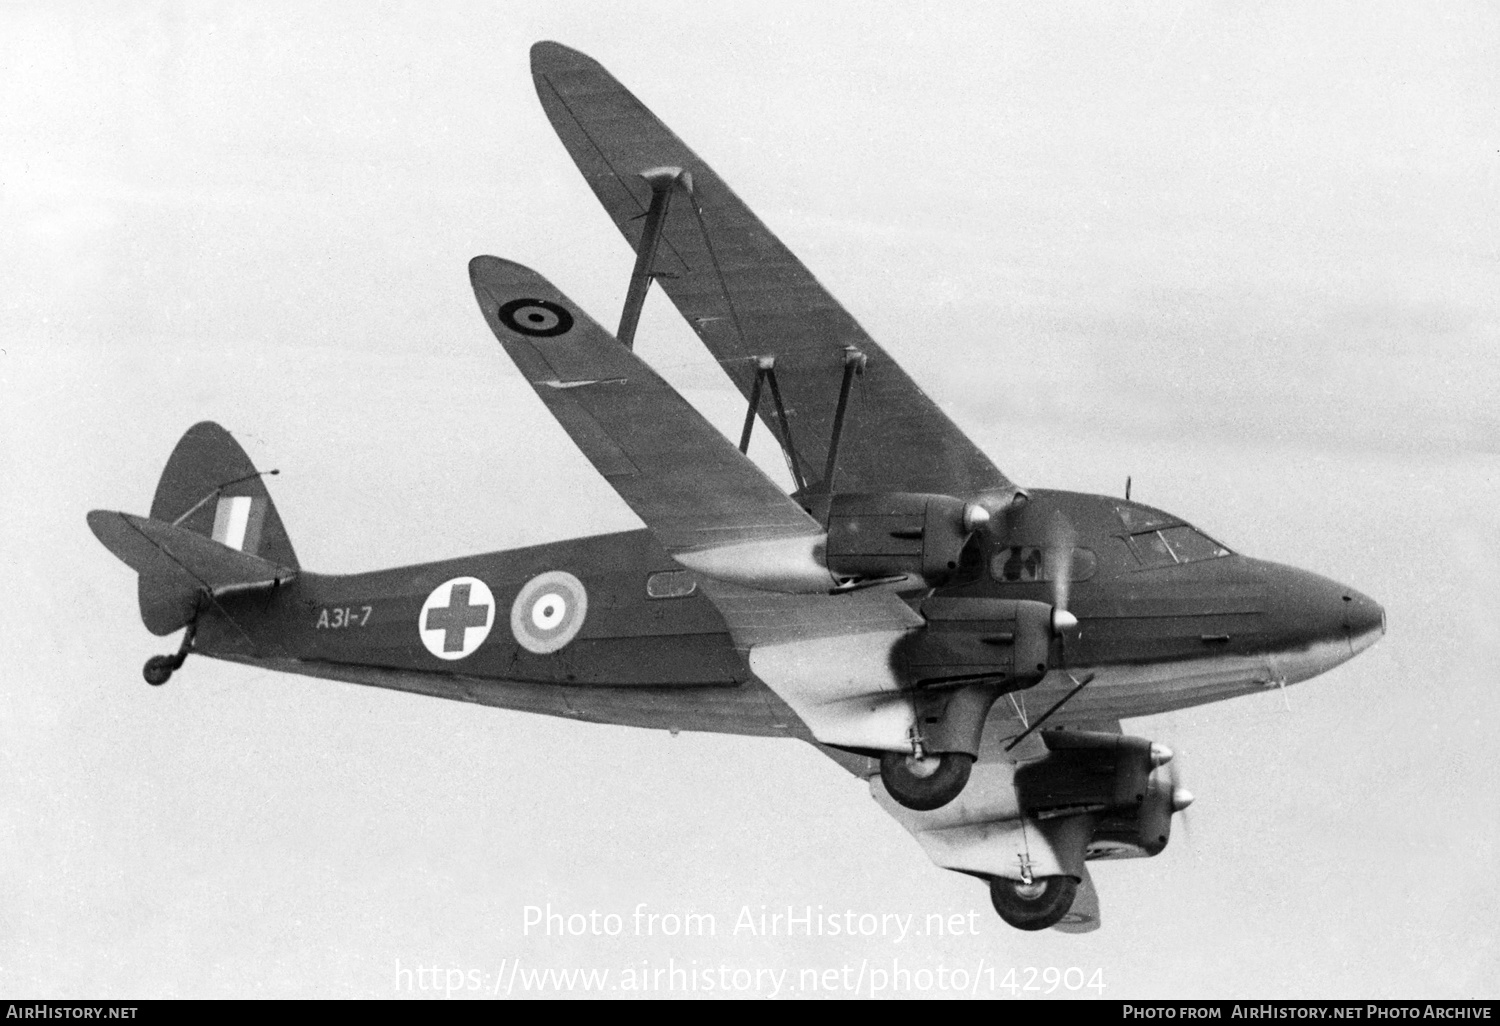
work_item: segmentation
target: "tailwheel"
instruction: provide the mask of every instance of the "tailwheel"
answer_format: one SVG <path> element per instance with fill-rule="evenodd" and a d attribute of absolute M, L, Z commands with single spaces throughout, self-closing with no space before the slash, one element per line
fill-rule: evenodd
<path fill-rule="evenodd" d="M 974 758 L 966 753 L 954 752 L 918 757 L 907 753 L 887 752 L 882 756 L 880 766 L 881 777 L 887 791 L 901 805 L 917 811 L 927 811 L 943 807 L 961 793 L 969 778 Z"/>
<path fill-rule="evenodd" d="M 1038 876 L 1029 883 L 1005 878 L 991 878 L 990 885 L 992 902 L 999 915 L 1007 924 L 1018 929 L 1030 931 L 1042 930 L 1055 925 L 1065 917 L 1071 908 L 1077 893 L 1078 882 L 1072 876 Z"/>
<path fill-rule="evenodd" d="M 143 668 L 143 676 L 146 682 L 153 686 L 160 686 L 166 683 L 182 662 L 178 657 L 160 655 L 149 658 Z"/>
<path fill-rule="evenodd" d="M 147 660 L 142 671 L 144 679 L 152 686 L 161 686 L 169 680 L 174 672 L 182 666 L 193 647 L 196 635 L 196 620 L 188 624 L 178 651 L 171 655 L 158 655 Z"/>

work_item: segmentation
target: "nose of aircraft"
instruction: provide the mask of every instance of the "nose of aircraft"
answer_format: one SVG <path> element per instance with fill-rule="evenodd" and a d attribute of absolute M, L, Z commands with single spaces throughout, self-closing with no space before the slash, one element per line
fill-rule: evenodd
<path fill-rule="evenodd" d="M 1346 585 L 1307 571 L 1282 565 L 1260 562 L 1256 570 L 1268 586 L 1267 609 L 1271 647 L 1279 652 L 1278 662 L 1285 670 L 1289 680 L 1308 679 L 1352 658 L 1378 641 L 1385 631 L 1385 612 L 1378 603 Z"/>
<path fill-rule="evenodd" d="M 1349 640 L 1351 655 L 1359 653 L 1372 645 L 1384 635 L 1386 628 L 1385 610 L 1380 604 L 1353 589 L 1346 588 L 1342 590 L 1341 600 L 1344 606 L 1344 624 Z"/>

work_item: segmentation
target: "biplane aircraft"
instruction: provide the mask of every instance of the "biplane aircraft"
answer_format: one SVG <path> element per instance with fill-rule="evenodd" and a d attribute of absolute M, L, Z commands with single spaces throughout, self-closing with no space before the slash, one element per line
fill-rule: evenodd
<path fill-rule="evenodd" d="M 272 669 L 604 724 L 790 737 L 811 743 L 859 778 L 940 866 L 984 880 L 1000 917 L 1019 929 L 1093 930 L 1100 921 L 1088 861 L 1157 855 L 1168 843 L 1173 815 L 1189 803 L 1164 745 L 1123 734 L 1120 721 L 1301 682 L 1350 659 L 1384 634 L 1383 608 L 1351 588 L 1305 571 L 1240 555 L 1173 514 L 1126 499 L 1018 486 L 997 469 L 700 158 L 593 59 L 553 42 L 533 46 L 530 67 L 544 111 L 586 180 L 637 256 L 618 330 L 612 333 L 534 270 L 486 255 L 468 266 L 479 309 L 502 347 L 584 454 L 644 523 L 644 529 L 367 573 L 331 577 L 303 570 L 263 479 L 231 435 L 211 422 L 190 428 L 169 458 L 147 517 L 95 510 L 87 520 L 100 541 L 138 573 L 139 610 L 151 633 L 184 632 L 178 651 L 146 662 L 146 681 L 162 685 L 191 653 Z M 722 435 L 633 349 L 636 324 L 652 281 L 668 296 L 748 402 L 739 444 Z M 796 488 L 789 495 L 745 455 L 758 421 L 780 447 Z"/>

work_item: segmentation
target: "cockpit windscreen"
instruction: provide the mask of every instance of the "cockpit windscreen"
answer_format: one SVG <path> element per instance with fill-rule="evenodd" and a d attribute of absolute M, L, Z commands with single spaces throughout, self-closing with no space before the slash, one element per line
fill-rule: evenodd
<path fill-rule="evenodd" d="M 1180 525 L 1131 535 L 1131 541 L 1137 556 L 1143 565 L 1151 567 L 1189 563 L 1231 555 L 1230 550 L 1188 525 Z"/>

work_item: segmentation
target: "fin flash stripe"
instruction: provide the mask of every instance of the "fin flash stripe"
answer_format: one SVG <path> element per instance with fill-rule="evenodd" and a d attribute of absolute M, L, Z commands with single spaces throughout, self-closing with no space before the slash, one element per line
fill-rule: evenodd
<path fill-rule="evenodd" d="M 250 496 L 221 496 L 218 500 L 212 536 L 213 540 L 242 552 L 254 553 L 258 548 L 264 516 L 264 503 Z"/>

